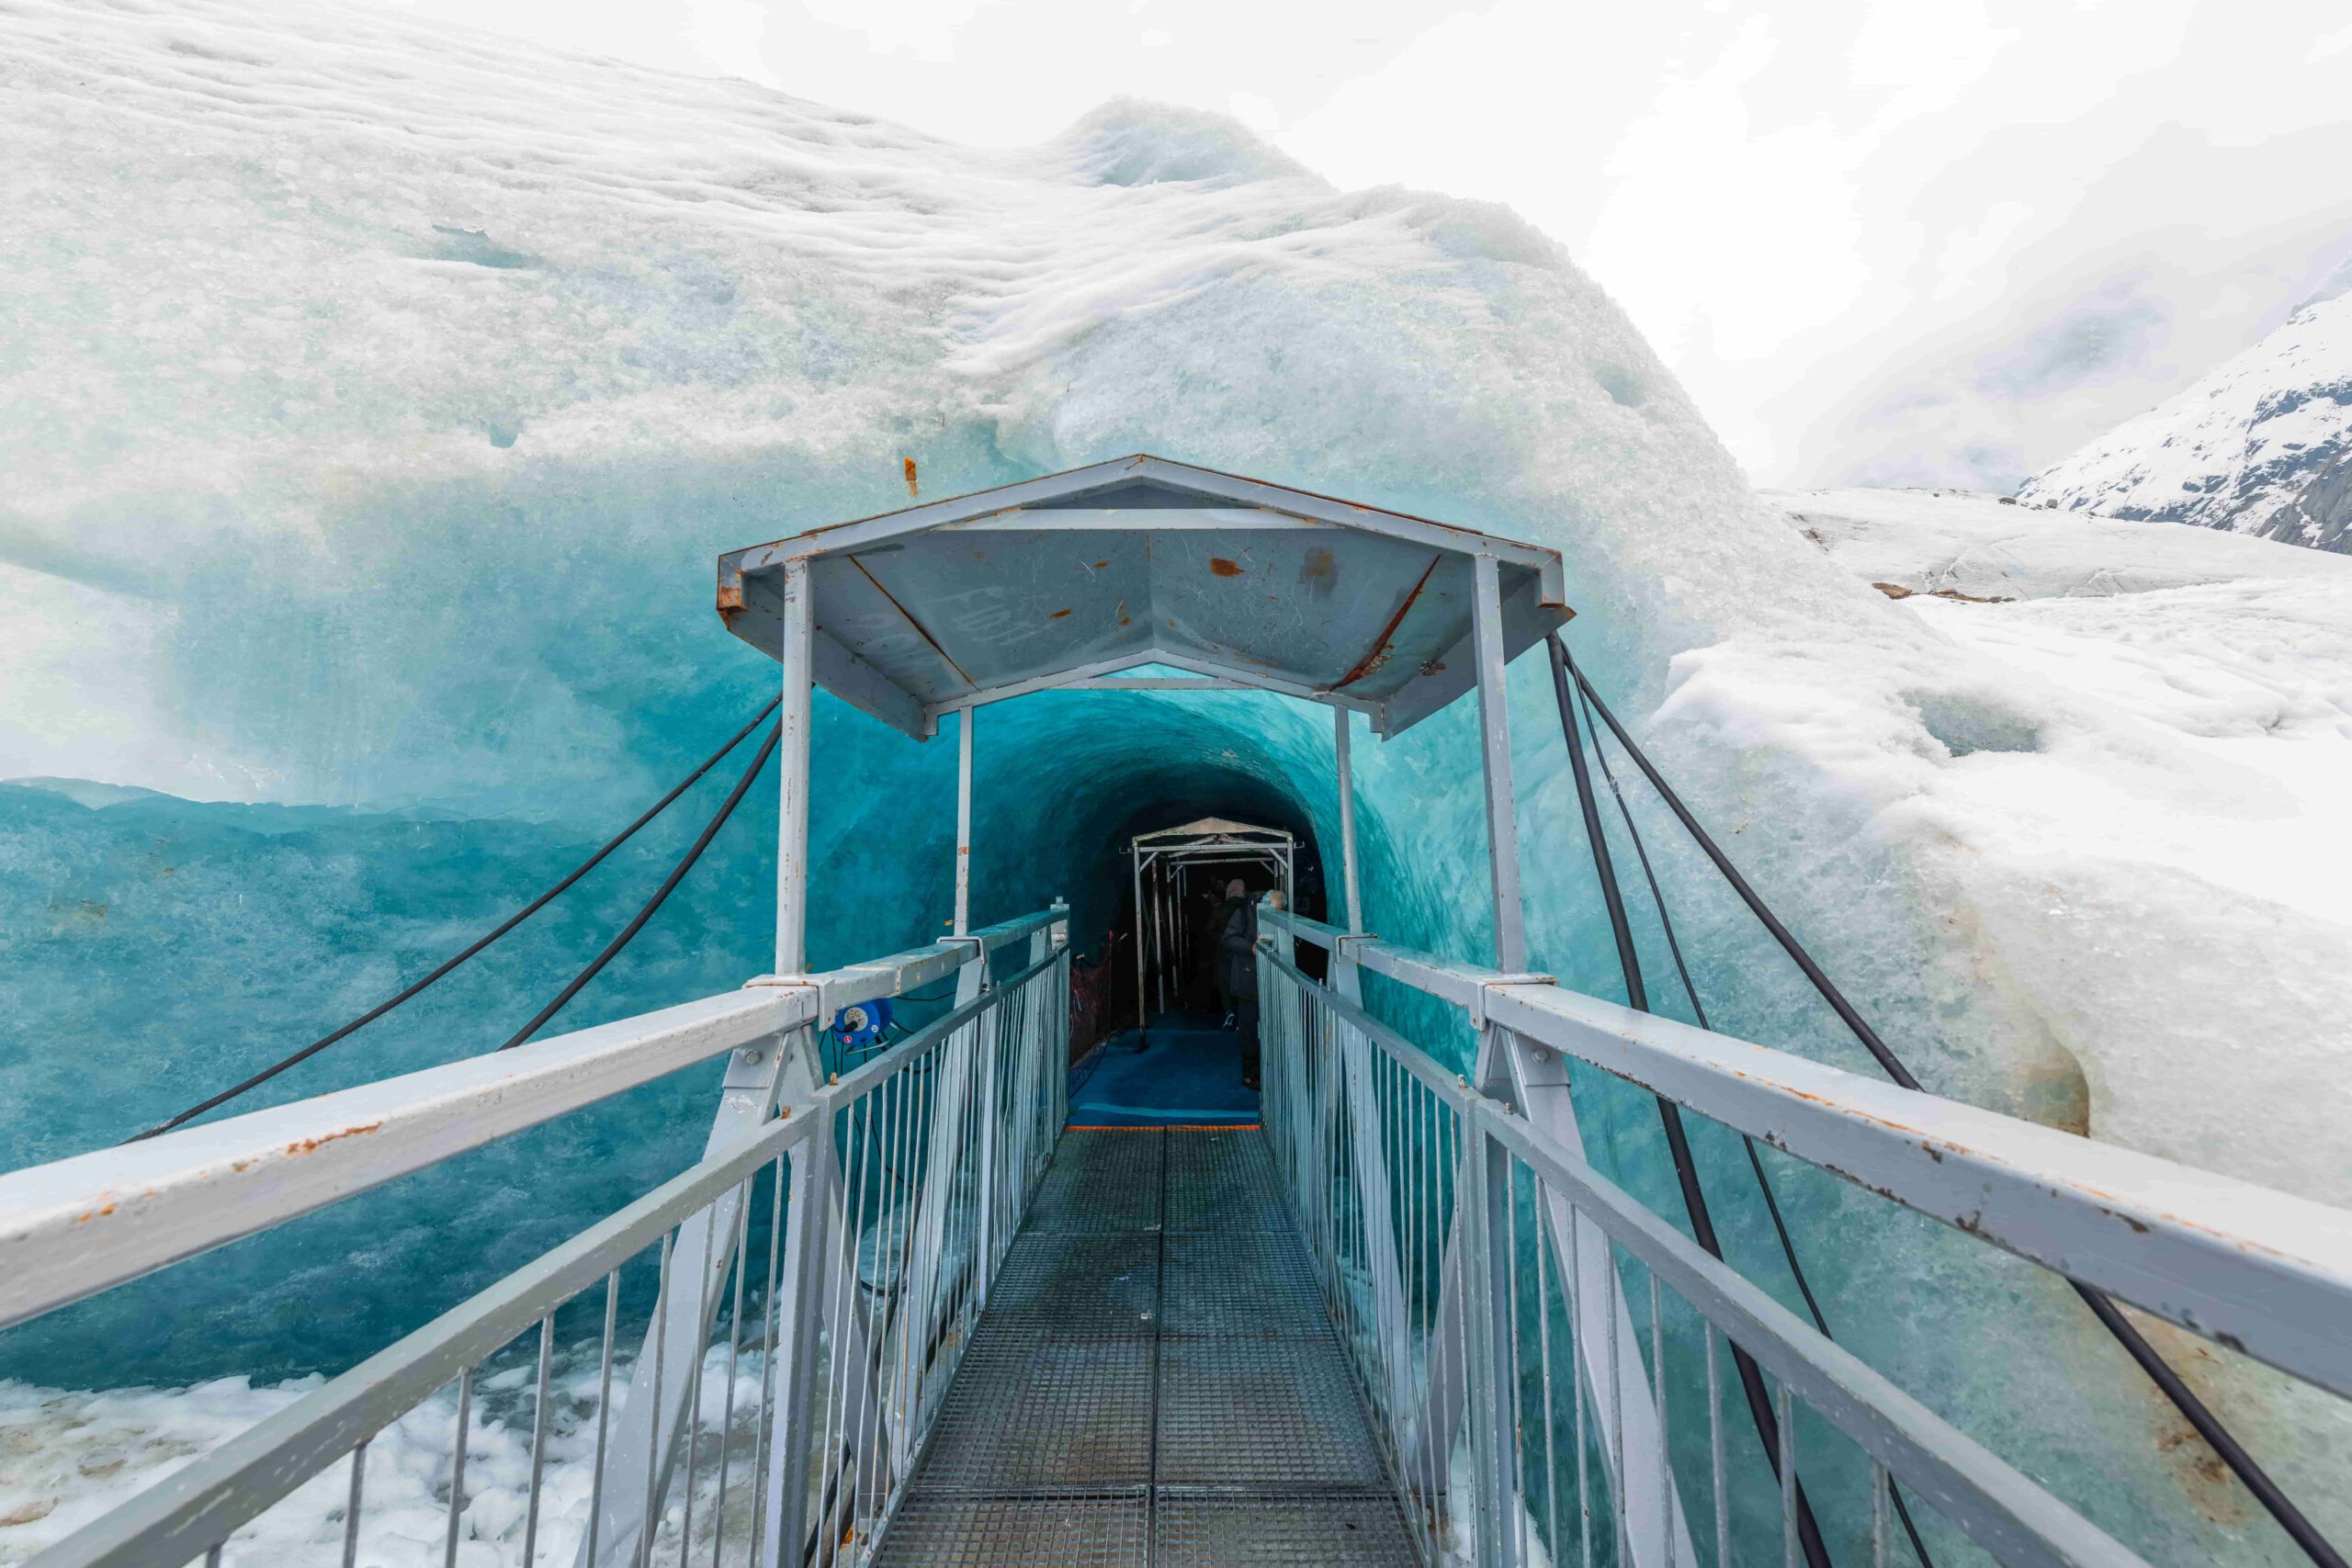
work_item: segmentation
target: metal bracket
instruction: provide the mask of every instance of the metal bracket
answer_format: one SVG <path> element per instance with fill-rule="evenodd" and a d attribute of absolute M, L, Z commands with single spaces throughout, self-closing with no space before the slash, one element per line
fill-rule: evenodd
<path fill-rule="evenodd" d="M 1523 973 L 1498 976 L 1480 980 L 1472 993 L 1468 1010 L 1474 1031 L 1483 1033 L 1488 1021 L 1485 996 L 1488 990 L 1503 987 L 1537 985 L 1549 987 L 1556 984 L 1555 977 L 1549 974 Z"/>
<path fill-rule="evenodd" d="M 941 939 L 942 945 L 951 943 L 969 943 L 973 949 L 972 956 L 964 961 L 963 964 L 980 964 L 978 993 L 985 994 L 995 987 L 987 965 L 987 948 L 983 939 L 975 935 L 948 936 Z"/>

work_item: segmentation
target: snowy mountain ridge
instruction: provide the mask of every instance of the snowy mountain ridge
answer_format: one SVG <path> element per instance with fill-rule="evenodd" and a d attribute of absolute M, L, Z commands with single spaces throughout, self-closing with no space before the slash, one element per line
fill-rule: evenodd
<path fill-rule="evenodd" d="M 2030 479 L 2018 492 L 2021 501 L 2132 520 L 2186 523 L 2352 554 L 2352 292 L 2346 292 L 2346 268 L 2277 330 L 2157 408 L 2131 420 Z"/>

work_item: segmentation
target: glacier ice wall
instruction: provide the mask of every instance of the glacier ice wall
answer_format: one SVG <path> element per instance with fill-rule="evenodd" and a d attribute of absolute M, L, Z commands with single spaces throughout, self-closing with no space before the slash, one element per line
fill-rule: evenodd
<path fill-rule="evenodd" d="M 0 261 L 13 310 L 0 328 L 0 592 L 27 649 L 0 704 L 1 771 L 152 786 L 163 798 L 0 790 L 0 960 L 13 998 L 0 1046 L 0 1134 L 17 1162 L 97 1145 L 341 1021 L 537 887 L 757 705 L 773 676 L 709 612 L 718 551 L 904 502 L 903 457 L 930 497 L 1145 449 L 1552 543 L 1566 554 L 1577 649 L 1752 874 L 1934 1088 L 2098 1133 L 2108 1103 L 2182 1107 L 2133 1123 L 2158 1153 L 2187 1126 L 2194 1089 L 2100 1073 L 2147 1046 L 2102 1036 L 2100 1001 L 2153 983 L 2135 945 L 2216 940 L 2274 967 L 2256 930 L 2200 928 L 2192 900 L 2110 897 L 2090 871 L 2019 863 L 1940 783 L 1960 761 L 1934 716 L 2039 703 L 1831 566 L 1759 502 L 1651 350 L 1555 245 L 1502 209 L 1396 189 L 1339 193 L 1217 119 L 1115 103 L 1041 149 L 978 152 L 741 84 L 685 80 L 334 8 L 15 2 L 0 14 L 1 200 L 23 227 Z M 698 1148 L 708 1072 L 525 1136 L 0 1340 L 9 1371 L 66 1387 L 331 1368 L 523 1258 Z M 1783 1166 L 1787 1204 L 1843 1335 L 1903 1383 L 2135 1540 L 2180 1528 L 2190 1551 L 2271 1560 L 2242 1502 L 2179 1451 L 2177 1426 L 2047 1280 L 1813 1174 Z M 976 911 L 983 919 L 1093 888 L 1120 815 L 1152 791 L 1263 792 L 1331 833 L 1327 723 L 1273 700 L 1063 695 L 982 715 Z M 946 913 L 952 751 L 912 745 L 827 702 L 818 742 L 816 959 L 844 959 L 926 937 Z M 1473 714 L 1463 706 L 1360 757 L 1370 921 L 1389 937 L 1478 958 L 1487 948 Z M 289 1096 L 484 1049 L 630 908 L 688 829 L 676 823 L 456 988 L 272 1086 Z M 1567 985 L 1618 994 L 1541 669 L 1510 677 L 1533 951 Z M 753 818 L 570 1020 L 582 1023 L 729 985 L 765 963 L 768 858 Z M 1860 1067 L 1860 1055 L 1654 814 L 1645 822 L 1719 1027 Z M 2205 1356 L 2203 1384 L 2307 1496 L 2329 1461 L 2312 1411 Z M 1663 1213 L 1677 1212 L 1647 1106 L 1599 1079 L 1578 1088 L 1595 1157 Z M 1743 1269 L 1786 1291 L 1736 1142 L 1702 1134 L 1701 1156 Z M 2339 1197 L 2352 1180 L 2254 1127 L 2199 1146 L 2208 1159 Z M 2182 1072 L 2243 1021 L 2185 992 L 2165 1022 Z M 2037 963 L 2054 885 L 2076 964 Z M 2278 1022 L 2288 1038 L 2329 1004 L 2307 986 Z"/>

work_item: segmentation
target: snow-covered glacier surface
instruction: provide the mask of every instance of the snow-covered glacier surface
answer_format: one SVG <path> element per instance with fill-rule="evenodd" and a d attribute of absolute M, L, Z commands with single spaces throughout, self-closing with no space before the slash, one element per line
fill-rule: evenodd
<path fill-rule="evenodd" d="M 0 196 L 16 231 L 0 251 L 0 774 L 50 781 L 0 788 L 0 1153 L 17 1165 L 116 1139 L 362 1010 L 540 886 L 753 709 L 774 677 L 710 613 L 717 552 L 905 502 L 905 458 L 929 498 L 1142 449 L 1548 542 L 1566 556 L 1577 649 L 1747 868 L 1934 1089 L 2342 1202 L 2346 925 L 2310 884 L 2143 847 L 2101 821 L 2120 801 L 2155 823 L 2184 805 L 2248 821 L 2245 855 L 2341 856 L 2340 810 L 2244 759 L 2343 743 L 2344 691 L 2315 671 L 2265 720 L 2247 694 L 2086 694 L 2052 648 L 2074 599 L 2000 606 L 1891 602 L 1755 497 L 1652 352 L 1555 246 L 1502 210 L 1407 191 L 1338 192 L 1220 120 L 1114 104 L 1040 149 L 980 153 L 741 84 L 685 80 L 335 8 L 6 1 L 0 7 Z M 0 1554 L 53 1537 L 96 1491 L 155 1473 L 263 1407 L 243 1384 L 337 1370 L 681 1166 L 698 1148 L 715 1077 L 705 1071 L 652 1088 L 0 1337 L 11 1442 L 58 1461 L 17 1474 Z M 1783 1162 L 1783 1201 L 1840 1337 L 1943 1413 L 2163 1561 L 2288 1562 L 2287 1550 L 2068 1298 L 2030 1269 Z M 1154 801 L 1216 798 L 1333 829 L 1327 723 L 1273 699 L 1068 694 L 991 709 L 980 726 L 975 908 L 989 919 L 1070 894 L 1083 949 L 1098 945 L 1115 833 Z M 815 959 L 833 963 L 927 938 L 947 913 L 953 760 L 824 701 L 819 724 Z M 1462 707 L 1359 756 L 1371 922 L 1387 936 L 1476 958 L 1488 951 L 1473 716 Z M 269 1087 L 281 1099 L 487 1049 L 618 924 L 692 829 L 675 823 L 457 983 Z M 571 1016 L 582 1023 L 728 987 L 766 964 L 770 853 L 749 818 Z M 1535 957 L 1569 985 L 1618 994 L 1542 670 L 1513 671 L 1514 735 Z M 1861 1069 L 1868 1063 L 1651 810 L 1643 823 L 1718 1026 Z M 2350 1532 L 2342 1417 L 2177 1336 L 2165 1344 L 2309 1507 Z M 1678 1213 L 1651 1107 L 1598 1078 L 1578 1087 L 1594 1157 L 1663 1213 Z M 1736 1263 L 1793 1300 L 1736 1142 L 1696 1133 Z M 2218 626 L 2241 582 L 2102 598 L 2105 645 L 2128 645 L 2135 608 L 2197 593 Z M 1841 1531 L 1862 1516 L 1831 1468 L 1817 1493 Z M 2339 655 L 2314 623 L 2312 670 Z"/>

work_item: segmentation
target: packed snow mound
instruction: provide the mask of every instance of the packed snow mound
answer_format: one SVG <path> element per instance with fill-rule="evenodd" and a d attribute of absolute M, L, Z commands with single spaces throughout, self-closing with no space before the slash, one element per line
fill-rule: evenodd
<path fill-rule="evenodd" d="M 0 775 L 93 779 L 168 792 L 93 807 L 48 786 L 0 790 L 0 1140 L 21 1161 L 118 1138 L 361 1011 L 553 879 L 774 691 L 775 666 L 726 636 L 710 604 L 717 553 L 907 502 L 965 491 L 1142 449 L 1552 545 L 1564 552 L 1577 655 L 1747 873 L 1933 1089 L 2324 1196 L 2342 1192 L 2341 1145 L 2304 1134 L 2344 1110 L 2352 1074 L 2317 1069 L 2352 1004 L 2329 919 L 2077 829 L 2107 798 L 2014 802 L 2003 792 L 2084 761 L 2118 798 L 2272 802 L 2285 840 L 2322 832 L 2234 751 L 2201 755 L 1873 592 L 1762 502 L 1624 315 L 1548 241 L 1498 208 L 1405 191 L 1338 192 L 1203 116 L 1118 105 L 1040 149 L 978 152 L 743 84 L 684 79 L 336 6 L 9 0 L 0 11 L 0 199 L 17 228 L 0 253 L 0 596 L 35 657 L 7 665 Z M 664 1083 L 11 1333 L 15 1372 L 44 1387 L 336 1368 L 683 1164 L 702 1143 L 715 1073 Z M 2177 1496 L 2197 1468 L 2061 1286 L 1816 1172 L 1782 1168 L 1783 1202 L 1847 1343 L 2145 1550 L 2178 1561 L 2278 1561 L 2230 1512 L 2184 1520 Z M 1328 716 L 1270 697 L 1068 694 L 991 708 L 979 724 L 972 903 L 980 919 L 1092 897 L 1078 945 L 1100 946 L 1097 893 L 1123 812 L 1179 797 L 1254 818 L 1280 805 L 1327 845 L 1336 835 Z M 826 699 L 818 714 L 811 959 L 842 963 L 935 936 L 952 888 L 953 747 L 916 746 Z M 1357 750 L 1368 919 L 1395 941 L 1490 958 L 1476 714 L 1460 704 L 1391 743 Z M 603 942 L 692 828 L 677 823 L 448 995 L 269 1086 L 274 1100 L 487 1049 Z M 1634 801 L 1708 1010 L 1727 1032 L 1868 1070 L 1868 1061 L 1657 808 Z M 1532 960 L 1582 991 L 1623 994 L 1540 662 L 1521 661 L 1510 688 Z M 581 1024 L 726 987 L 763 965 L 764 836 L 748 811 L 655 924 L 565 1018 Z M 1592 1157 L 1660 1213 L 1678 1212 L 1652 1102 L 1594 1073 L 1576 1086 Z M 2211 1387 L 2315 1506 L 2352 1495 L 2311 1411 L 2233 1371 Z M 1792 1299 L 1737 1139 L 1692 1134 L 1739 1264 Z M 1636 933 L 1654 977 L 1673 973 L 1653 919 Z"/>
<path fill-rule="evenodd" d="M 2129 519 L 2186 523 L 2352 554 L 2352 298 L 2334 279 L 2276 331 L 2160 406 L 2124 423 L 2025 482 L 2020 500 Z"/>
<path fill-rule="evenodd" d="M 1884 592 L 1889 585 L 1910 592 L 1983 600 L 2130 594 L 2210 583 L 2301 579 L 2352 583 L 2352 563 L 2334 555 L 2286 547 L 2269 539 L 2188 527 L 2156 527 L 2076 513 L 2054 513 L 2006 498 L 1959 491 L 1833 489 L 1763 492 L 1839 566 Z"/>
<path fill-rule="evenodd" d="M 1305 167 L 1226 117 L 1130 99 L 1116 99 L 1085 116 L 1054 143 L 1069 152 L 1077 169 L 1102 184 L 1135 186 L 1168 182 L 1237 184 L 1286 177 L 1312 177 Z"/>
<path fill-rule="evenodd" d="M 2352 797 L 2352 560 L 2263 539 L 2038 511 L 1978 496 L 1905 491 L 1771 491 L 1797 528 L 1860 580 L 1909 592 L 1904 607 L 1997 674 L 1991 706 L 1923 700 L 1921 716 L 1958 762 L 1932 814 L 1959 824 L 1994 860 L 2049 879 L 2036 939 L 2007 948 L 2037 991 L 2064 1009 L 2069 976 L 2163 953 L 2177 967 L 2165 982 L 2098 988 L 2101 1006 L 2140 1020 L 2143 1040 L 2177 1034 L 2169 1012 L 2191 996 L 2226 1006 L 2233 998 L 2297 1024 L 2278 1034 L 2235 1038 L 2215 1016 L 2202 1070 L 2188 1074 L 2124 1044 L 2089 1057 L 2092 1124 L 2102 1135 L 2293 1186 L 2302 1150 L 2337 1146 L 2352 1103 L 2332 1091 L 2348 1066 L 2342 1021 L 2352 999 L 2337 978 L 2352 972 L 2351 835 L 2341 827 L 2342 802 Z M 2335 1160 L 2315 1194 L 2352 1203 L 2352 1168 Z M 2248 1162 L 2256 1148 L 2228 1129 L 2266 1128 L 2271 1153 Z M 2138 932 L 2120 953 L 2105 944 L 2128 926 Z"/>

